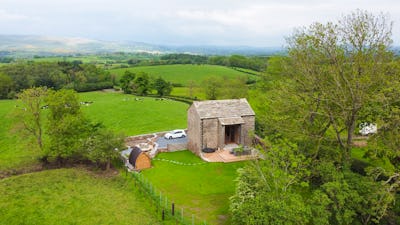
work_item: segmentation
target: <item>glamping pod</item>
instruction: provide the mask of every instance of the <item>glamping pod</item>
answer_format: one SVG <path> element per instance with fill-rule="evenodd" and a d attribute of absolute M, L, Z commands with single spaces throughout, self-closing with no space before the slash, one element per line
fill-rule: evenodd
<path fill-rule="evenodd" d="M 136 147 L 133 147 L 131 152 L 129 156 L 129 163 L 133 166 L 135 170 L 140 170 L 148 168 L 151 168 L 151 160 L 149 156 L 144 152 L 142 152 L 140 148 L 135 146 Z"/>

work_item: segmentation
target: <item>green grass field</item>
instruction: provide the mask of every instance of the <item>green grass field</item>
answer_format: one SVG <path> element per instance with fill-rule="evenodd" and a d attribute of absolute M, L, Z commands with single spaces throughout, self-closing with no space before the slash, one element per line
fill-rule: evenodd
<path fill-rule="evenodd" d="M 220 76 L 224 77 L 233 78 L 240 76 L 254 76 L 226 67 L 222 66 L 210 65 L 162 65 L 160 66 L 149 66 L 137 67 L 118 69 L 113 69 L 109 70 L 111 74 L 117 75 L 117 80 L 121 79 L 120 78 L 125 72 L 127 70 L 137 73 L 138 72 L 144 72 L 148 73 L 151 77 L 161 77 L 166 80 L 172 83 L 177 83 L 187 85 L 191 80 L 199 84 L 206 78 L 212 76 Z"/>
<path fill-rule="evenodd" d="M 117 93 L 95 92 L 90 92 L 86 93 L 81 93 L 80 96 L 81 101 L 93 101 L 94 103 L 88 106 L 82 106 L 83 111 L 92 119 L 96 121 L 103 122 L 105 126 L 115 131 L 122 132 L 128 136 L 159 131 L 164 131 L 187 127 L 187 110 L 189 106 L 184 103 L 170 100 L 156 101 L 155 98 L 139 97 Z M 134 98 L 142 98 L 143 100 L 137 102 Z"/>
<path fill-rule="evenodd" d="M 81 101 L 93 101 L 94 103 L 89 106 L 82 106 L 83 112 L 94 121 L 101 122 L 107 127 L 117 132 L 121 132 L 128 136 L 159 131 L 170 130 L 180 128 L 186 128 L 187 109 L 188 105 L 184 103 L 169 100 L 157 101 L 153 98 L 145 98 L 141 101 L 135 101 L 136 96 L 117 93 L 95 92 L 79 93 Z M 13 125 L 11 113 L 14 109 L 16 104 L 16 100 L 0 100 L 0 171 L 35 164 L 40 153 L 29 145 L 27 140 L 19 138 L 17 133 L 11 132 Z"/>
<path fill-rule="evenodd" d="M 233 195 L 235 190 L 235 180 L 237 176 L 237 169 L 243 166 L 245 162 L 233 163 L 208 163 L 190 166 L 184 165 L 179 165 L 164 161 L 152 160 L 153 168 L 142 171 L 143 175 L 151 181 L 151 183 L 167 195 L 170 200 L 175 202 L 178 209 L 183 208 L 186 213 L 195 215 L 199 218 L 203 219 L 212 224 L 229 224 L 229 197 Z M 157 159 L 167 159 L 187 163 L 196 163 L 203 162 L 202 160 L 189 151 L 179 151 L 181 152 L 161 153 L 157 156 Z"/>
<path fill-rule="evenodd" d="M 55 170 L 10 177 L 0 181 L 0 220 L 12 224 L 49 224 L 53 222 L 65 224 L 127 224 L 128 219 L 131 224 L 154 224 L 156 220 L 145 213 L 150 211 L 140 211 L 141 218 L 150 218 L 145 223 L 137 222 L 137 217 L 128 217 L 141 202 L 132 195 L 130 187 L 117 178 L 107 179 L 93 177 L 83 170 Z M 167 195 L 169 199 L 174 200 L 177 208 L 184 208 L 185 215 L 193 214 L 198 218 L 206 220 L 208 224 L 229 224 L 228 208 L 229 204 L 229 198 L 234 192 L 234 180 L 236 176 L 236 170 L 245 164 L 241 163 L 224 164 L 220 163 L 206 163 L 195 166 L 183 166 L 155 160 L 153 168 L 142 172 L 157 188 Z M 186 127 L 188 105 L 183 103 L 169 100 L 157 101 L 153 98 L 144 97 L 141 101 L 135 101 L 136 96 L 110 92 L 89 92 L 80 94 L 80 101 L 94 101 L 90 106 L 82 106 L 83 112 L 94 121 L 102 122 L 105 126 L 117 132 L 122 132 L 126 135 L 133 135 Z M 0 171 L 20 168 L 34 165 L 38 163 L 37 158 L 40 153 L 30 149 L 27 141 L 10 132 L 13 124 L 11 114 L 16 104 L 16 100 L 1 100 L 0 105 Z M 185 162 L 203 162 L 189 151 L 173 153 L 161 153 L 156 157 Z M 86 205 L 94 205 L 95 207 L 83 207 Z"/>
<path fill-rule="evenodd" d="M 190 94 L 190 91 L 188 87 L 174 87 L 171 92 L 170 95 L 174 96 L 178 96 L 195 98 L 196 97 L 198 99 L 206 99 L 206 97 L 204 91 L 199 87 L 193 88 L 192 90 L 192 94 Z"/>
<path fill-rule="evenodd" d="M 36 159 L 39 154 L 35 149 L 30 148 L 27 141 L 19 137 L 19 135 L 13 131 L 14 123 L 14 118 L 12 117 L 12 113 L 14 109 L 16 104 L 16 100 L 0 100 L 0 171 L 6 169 L 17 167 L 21 165 L 27 164 L 31 166 L 35 163 Z"/>
<path fill-rule="evenodd" d="M 141 224 L 145 225 L 162 224 L 152 212 L 147 200 L 139 196 L 133 185 L 132 180 L 125 179 L 120 176 L 109 178 L 95 176 L 89 172 L 83 169 L 59 169 L 16 176 L 0 180 L 0 220 L 2 224 L 52 224 Z"/>

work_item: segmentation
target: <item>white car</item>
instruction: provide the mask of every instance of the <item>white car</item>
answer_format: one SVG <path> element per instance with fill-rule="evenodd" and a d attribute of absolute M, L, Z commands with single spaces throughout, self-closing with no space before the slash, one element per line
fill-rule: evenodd
<path fill-rule="evenodd" d="M 367 123 L 365 122 L 360 124 L 360 128 L 359 133 L 364 136 L 371 134 L 373 134 L 377 133 L 377 125 L 373 123 Z"/>
<path fill-rule="evenodd" d="M 169 132 L 164 135 L 164 138 L 169 139 L 177 138 L 181 138 L 186 137 L 186 134 L 184 130 L 180 130 L 181 129 L 177 130 L 174 130 Z"/>

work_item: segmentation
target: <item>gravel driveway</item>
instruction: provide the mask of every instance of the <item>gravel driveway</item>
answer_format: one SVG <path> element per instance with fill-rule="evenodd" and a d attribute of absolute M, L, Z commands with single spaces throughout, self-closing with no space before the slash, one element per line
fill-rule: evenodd
<path fill-rule="evenodd" d="M 160 137 L 156 139 L 157 144 L 158 142 L 159 148 L 166 148 L 167 146 L 167 144 L 172 144 L 170 143 L 174 144 L 178 143 L 178 144 L 182 143 L 186 143 L 188 142 L 187 137 L 172 139 L 165 139 L 164 137 Z"/>

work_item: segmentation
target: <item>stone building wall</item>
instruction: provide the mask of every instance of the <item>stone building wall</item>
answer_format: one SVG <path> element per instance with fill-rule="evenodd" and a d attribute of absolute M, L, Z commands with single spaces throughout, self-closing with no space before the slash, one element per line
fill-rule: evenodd
<path fill-rule="evenodd" d="M 219 132 L 218 134 L 219 128 L 219 123 L 218 119 L 203 119 L 203 147 L 214 148 L 218 148 L 219 144 L 218 146 Z"/>
<path fill-rule="evenodd" d="M 252 145 L 253 137 L 249 136 L 254 133 L 255 125 L 255 117 L 253 116 L 244 116 L 242 117 L 245 123 L 241 125 L 241 138 L 243 145 L 247 146 L 251 146 Z"/>
<path fill-rule="evenodd" d="M 198 155 L 200 154 L 201 148 L 201 121 L 196 111 L 194 106 L 192 105 L 188 110 L 188 119 L 187 117 L 188 123 L 188 129 L 187 133 L 188 137 L 188 149 L 192 151 L 194 153 Z"/>

